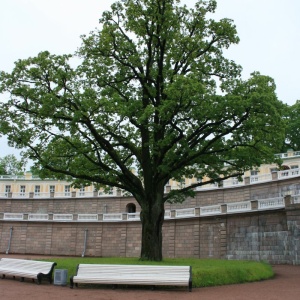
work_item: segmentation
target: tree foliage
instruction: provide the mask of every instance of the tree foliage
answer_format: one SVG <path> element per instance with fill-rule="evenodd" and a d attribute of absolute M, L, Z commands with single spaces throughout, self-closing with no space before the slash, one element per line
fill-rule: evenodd
<path fill-rule="evenodd" d="M 283 147 L 283 151 L 287 151 L 289 149 L 296 151 L 300 150 L 300 100 L 297 100 L 295 104 L 290 106 L 286 106 L 286 109 L 284 114 L 286 123 L 286 127 L 285 142 Z"/>
<path fill-rule="evenodd" d="M 0 175 L 19 175 L 24 173 L 25 162 L 21 159 L 22 160 L 19 160 L 12 154 L 0 158 Z"/>
<path fill-rule="evenodd" d="M 207 17 L 216 10 L 216 1 L 198 1 L 192 10 L 174 0 L 126 0 L 114 3 L 109 11 L 104 12 L 100 21 L 100 29 L 82 37 L 83 44 L 76 54 L 82 60 L 76 68 L 71 64 L 73 55 L 55 55 L 43 51 L 35 57 L 17 61 L 11 74 L 1 73 L 1 91 L 10 93 L 10 99 L 1 105 L 1 130 L 13 144 L 27 149 L 27 156 L 36 161 L 41 175 L 70 176 L 78 184 L 94 182 L 104 186 L 114 186 L 127 191 L 133 195 L 141 206 L 142 234 L 141 258 L 160 260 L 162 256 L 161 228 L 164 215 L 164 202 L 169 201 L 181 201 L 203 182 L 165 194 L 164 187 L 172 177 L 178 181 L 185 177 L 210 178 L 209 183 L 240 175 L 245 171 L 266 162 L 272 161 L 283 139 L 281 112 L 282 104 L 276 97 L 274 80 L 255 71 L 247 81 L 240 78 L 241 67 L 223 56 L 224 50 L 239 41 L 235 26 L 231 19 L 214 20 Z"/>

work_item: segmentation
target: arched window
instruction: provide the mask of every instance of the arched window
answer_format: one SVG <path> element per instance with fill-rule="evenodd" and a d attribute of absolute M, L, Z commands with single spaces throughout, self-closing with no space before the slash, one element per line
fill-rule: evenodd
<path fill-rule="evenodd" d="M 127 204 L 126 208 L 126 212 L 129 213 L 135 213 L 136 211 L 136 205 L 132 203 L 128 203 L 130 204 Z"/>

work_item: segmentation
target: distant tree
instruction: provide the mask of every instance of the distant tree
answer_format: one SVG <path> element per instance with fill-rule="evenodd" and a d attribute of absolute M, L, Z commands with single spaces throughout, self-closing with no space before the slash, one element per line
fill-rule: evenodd
<path fill-rule="evenodd" d="M 15 156 L 15 155 L 10 154 L 12 155 L 7 155 L 2 158 L 0 158 L 0 175 L 19 175 L 24 173 L 24 170 L 25 164 L 23 160 L 18 160 Z"/>
<path fill-rule="evenodd" d="M 0 174 L 3 175 L 7 175 L 6 172 L 5 167 L 0 159 Z"/>
<path fill-rule="evenodd" d="M 283 148 L 283 151 L 287 151 L 289 149 L 296 151 L 300 150 L 300 100 L 297 100 L 295 104 L 290 106 L 287 106 L 285 111 L 286 131 L 285 137 L 286 137 Z"/>
<path fill-rule="evenodd" d="M 181 5 L 175 0 L 123 0 L 113 4 L 110 11 L 106 11 L 100 20 L 100 29 L 83 38 L 83 45 L 77 54 L 82 60 L 78 67 L 71 67 L 71 55 L 52 55 L 48 52 L 42 52 L 36 57 L 18 61 L 11 74 L 1 72 L 1 91 L 12 95 L 0 108 L 1 116 L 0 129 L 15 146 L 27 148 L 27 156 L 36 162 L 41 176 L 67 176 L 75 179 L 75 184 L 96 183 L 103 186 L 115 187 L 125 190 L 133 195 L 141 207 L 142 237 L 141 259 L 162 260 L 162 226 L 164 219 L 164 203 L 168 201 L 181 202 L 188 196 L 192 196 L 194 187 L 242 175 L 246 171 L 267 162 L 273 161 L 284 136 L 281 114 L 282 104 L 276 96 L 273 78 L 254 73 L 244 82 L 240 77 L 241 67 L 223 56 L 223 50 L 239 41 L 235 27 L 230 19 L 215 21 L 206 17 L 216 9 L 216 1 L 198 1 L 193 10 Z M 164 188 L 170 179 L 180 180 L 191 176 L 210 179 L 166 194 Z"/>

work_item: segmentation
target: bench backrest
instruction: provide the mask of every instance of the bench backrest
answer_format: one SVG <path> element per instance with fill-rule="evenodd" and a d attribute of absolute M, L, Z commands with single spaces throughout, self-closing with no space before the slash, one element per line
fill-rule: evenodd
<path fill-rule="evenodd" d="M 54 263 L 54 262 L 37 261 L 33 260 L 14 259 L 10 258 L 1 258 L 0 263 L 0 268 L 10 268 L 20 270 L 26 270 L 35 271 L 38 273 L 49 273 Z"/>
<path fill-rule="evenodd" d="M 111 274 L 131 274 L 152 277 L 158 276 L 160 277 L 165 276 L 171 278 L 185 278 L 189 279 L 191 275 L 191 266 L 171 266 L 149 265 L 125 265 L 103 264 L 79 264 L 77 270 L 77 275 L 83 276 L 87 275 L 88 276 L 94 276 L 106 274 L 104 275 L 108 276 Z"/>

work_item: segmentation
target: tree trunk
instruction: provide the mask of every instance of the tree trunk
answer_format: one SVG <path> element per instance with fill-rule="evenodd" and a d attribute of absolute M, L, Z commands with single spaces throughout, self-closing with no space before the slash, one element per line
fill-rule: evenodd
<path fill-rule="evenodd" d="M 159 261 L 163 260 L 162 259 L 162 227 L 164 219 L 164 204 L 160 201 L 156 201 L 153 198 L 152 201 L 147 201 L 145 207 L 142 207 L 141 215 L 142 229 L 142 235 L 141 260 Z"/>

